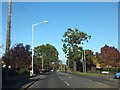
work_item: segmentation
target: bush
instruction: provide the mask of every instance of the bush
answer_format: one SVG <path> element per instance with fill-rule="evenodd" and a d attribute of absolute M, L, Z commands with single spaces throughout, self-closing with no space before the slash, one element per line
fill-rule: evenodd
<path fill-rule="evenodd" d="M 107 69 L 111 72 L 118 72 L 120 69 L 120 68 L 109 68 Z"/>
<path fill-rule="evenodd" d="M 21 68 L 19 72 L 17 73 L 22 74 L 29 74 L 29 72 L 27 68 Z"/>

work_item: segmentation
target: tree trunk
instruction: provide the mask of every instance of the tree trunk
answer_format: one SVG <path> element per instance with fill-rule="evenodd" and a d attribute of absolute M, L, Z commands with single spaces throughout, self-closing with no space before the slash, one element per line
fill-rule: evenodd
<path fill-rule="evenodd" d="M 76 61 L 73 60 L 73 71 L 76 71 Z"/>

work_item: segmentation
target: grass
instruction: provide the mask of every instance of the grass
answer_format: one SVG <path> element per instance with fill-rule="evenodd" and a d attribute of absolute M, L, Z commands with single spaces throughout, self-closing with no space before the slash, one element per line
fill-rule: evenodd
<path fill-rule="evenodd" d="M 88 73 L 79 72 L 75 71 L 77 72 L 71 72 L 71 73 L 84 75 L 89 76 L 104 76 L 104 74 L 91 73 L 87 72 Z"/>

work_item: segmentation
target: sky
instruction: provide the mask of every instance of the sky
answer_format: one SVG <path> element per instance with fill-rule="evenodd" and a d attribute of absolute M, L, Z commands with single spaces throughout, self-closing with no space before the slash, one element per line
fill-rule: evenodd
<path fill-rule="evenodd" d="M 64 32 L 69 28 L 75 29 L 76 28 L 92 36 L 88 43 L 86 42 L 84 46 L 85 49 L 89 49 L 93 51 L 94 52 L 100 52 L 100 48 L 104 46 L 106 44 L 110 46 L 114 46 L 118 49 L 118 3 L 116 2 L 58 2 L 14 2 L 12 3 L 11 24 L 11 46 L 12 46 L 17 43 L 23 43 L 24 45 L 28 44 L 31 45 L 32 43 L 32 24 L 40 23 L 38 25 L 34 27 L 34 45 L 35 47 L 39 45 L 46 44 L 48 43 L 56 47 L 59 53 L 59 58 L 64 62 L 62 63 L 66 63 L 65 55 L 64 54 L 62 50 L 62 46 L 63 44 L 61 40 L 63 37 Z M 5 47 L 6 38 L 7 24 L 8 4 L 8 3 L 3 2 L 2 5 L 2 43 Z M 50 23 L 41 23 L 47 20 Z"/>

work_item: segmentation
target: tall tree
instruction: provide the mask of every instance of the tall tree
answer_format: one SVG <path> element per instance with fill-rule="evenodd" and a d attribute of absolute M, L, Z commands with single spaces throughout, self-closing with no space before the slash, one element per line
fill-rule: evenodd
<path fill-rule="evenodd" d="M 50 65 L 51 67 L 51 62 L 54 62 L 57 68 L 58 57 L 58 53 L 57 49 L 53 46 L 49 44 L 45 44 L 47 45 L 43 45 L 35 47 L 34 52 L 35 61 L 34 59 L 35 63 L 37 67 L 41 67 L 42 63 L 42 58 L 43 60 L 43 62 L 44 64 L 43 63 L 44 67 L 43 65 L 44 69 L 46 69 L 47 70 L 51 68 Z M 35 62 L 40 62 L 38 63 Z"/>
<path fill-rule="evenodd" d="M 79 29 L 72 30 L 71 28 L 67 28 L 69 29 L 64 33 L 62 41 L 63 43 L 63 48 L 62 48 L 64 52 L 65 53 L 67 58 L 70 60 L 72 60 L 73 64 L 73 70 L 76 71 L 76 60 L 80 58 L 81 56 L 82 50 L 82 46 L 81 48 L 80 44 L 83 44 L 84 41 L 87 41 L 88 43 L 88 39 L 89 39 L 92 37 L 83 32 L 78 30 Z"/>

